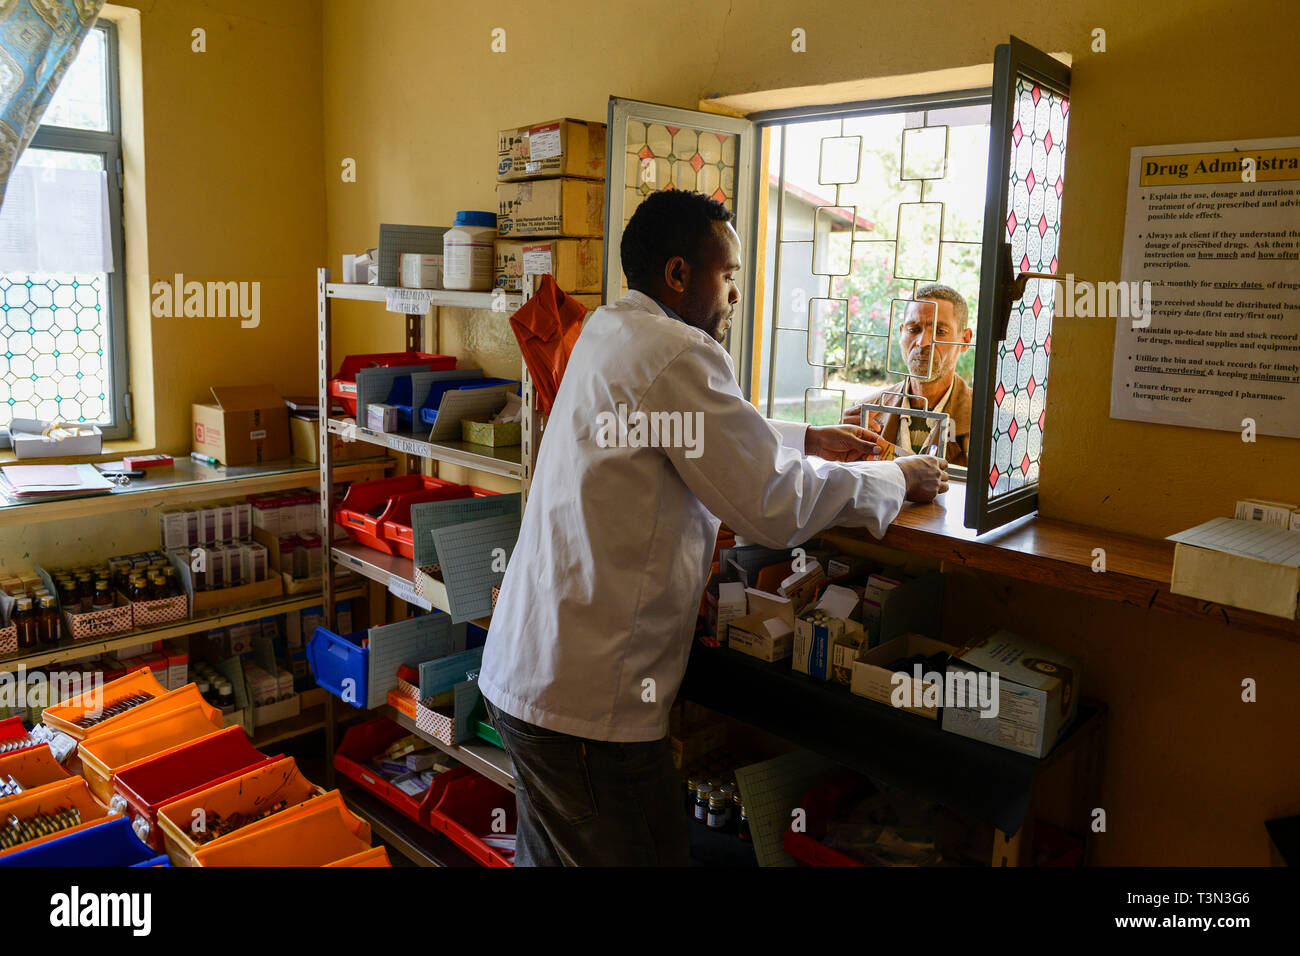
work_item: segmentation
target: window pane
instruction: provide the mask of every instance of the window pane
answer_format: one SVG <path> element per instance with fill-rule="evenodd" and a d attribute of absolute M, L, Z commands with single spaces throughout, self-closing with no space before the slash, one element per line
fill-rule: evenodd
<path fill-rule="evenodd" d="M 0 276 L 0 425 L 6 425 L 15 417 L 106 424 L 111 410 L 111 389 L 108 335 L 107 275 L 10 274 Z"/>
<path fill-rule="evenodd" d="M 42 125 L 49 125 L 107 132 L 109 128 L 106 40 L 104 30 L 94 29 L 86 36 L 79 53 L 54 95 L 42 120 Z"/>
<path fill-rule="evenodd" d="M 991 501 L 1038 480 L 1045 407 L 1055 283 L 1029 279 L 1024 296 L 1012 306 L 1006 335 L 999 345 L 991 421 L 991 463 L 987 477 Z M 1014 272 L 1057 272 L 1056 253 L 1069 101 L 1023 77 L 1017 79 L 1009 165 L 1009 208 L 1005 236 L 1011 244 Z"/>

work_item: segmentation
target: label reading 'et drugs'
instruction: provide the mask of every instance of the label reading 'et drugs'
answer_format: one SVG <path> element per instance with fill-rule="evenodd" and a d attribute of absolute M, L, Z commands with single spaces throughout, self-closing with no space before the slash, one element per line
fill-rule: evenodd
<path fill-rule="evenodd" d="M 530 160 L 537 161 L 560 156 L 562 151 L 560 127 L 558 123 L 552 125 L 534 128 L 529 131 L 529 140 L 528 155 Z"/>

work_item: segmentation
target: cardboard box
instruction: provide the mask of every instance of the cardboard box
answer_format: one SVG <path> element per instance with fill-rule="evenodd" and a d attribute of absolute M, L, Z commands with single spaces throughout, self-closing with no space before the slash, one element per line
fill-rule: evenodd
<path fill-rule="evenodd" d="M 681 770 L 690 767 L 711 753 L 725 746 L 728 738 L 727 725 L 721 722 L 713 722 L 697 729 L 669 737 L 670 748 L 675 768 Z"/>
<path fill-rule="evenodd" d="M 599 239 L 560 239 L 514 240 L 498 239 L 495 243 L 495 286 L 514 292 L 521 291 L 524 272 L 553 275 L 557 285 L 567 293 L 598 293 L 602 290 L 603 241 Z"/>
<path fill-rule="evenodd" d="M 1175 549 L 1170 591 L 1202 600 L 1255 611 L 1292 620 L 1300 618 L 1300 568 L 1245 555 L 1199 547 L 1178 541 Z M 1243 525 L 1289 537 L 1292 532 L 1244 520 Z"/>
<path fill-rule="evenodd" d="M 1289 503 L 1250 498 L 1236 501 L 1234 517 L 1240 520 L 1254 521 L 1284 529 L 1292 529 L 1299 506 Z"/>
<path fill-rule="evenodd" d="M 13 418 L 9 426 L 10 435 L 13 451 L 18 459 L 62 457 L 82 457 L 101 454 L 102 448 L 102 432 L 95 425 L 76 425 L 79 434 L 66 436 L 60 440 L 41 434 L 52 422 L 34 419 Z"/>
<path fill-rule="evenodd" d="M 603 180 L 606 175 L 606 124 L 565 118 L 534 125 L 501 130 L 498 135 L 498 181 L 505 182 L 542 177 L 569 176 Z"/>
<path fill-rule="evenodd" d="M 845 641 L 846 634 L 861 633 L 861 625 L 848 619 L 858 602 L 857 595 L 850 589 L 831 585 L 816 606 L 803 612 L 796 621 L 792 652 L 794 670 L 820 680 L 830 680 L 834 645 Z"/>
<path fill-rule="evenodd" d="M 1036 757 L 1047 755 L 1077 714 L 1081 669 L 1078 659 L 1061 651 L 1032 642 L 1005 631 L 999 631 L 961 650 L 960 657 L 949 663 L 948 674 L 981 676 L 994 674 L 998 676 L 997 717 L 985 716 L 977 702 L 967 700 L 965 706 L 956 706 L 954 701 L 946 700 L 941 719 L 943 730 Z"/>
<path fill-rule="evenodd" d="M 502 447 L 522 444 L 521 422 L 508 422 L 496 423 L 463 419 L 461 423 L 462 429 L 462 438 L 464 442 L 495 447 Z"/>
<path fill-rule="evenodd" d="M 783 660 L 792 656 L 795 620 L 793 604 L 789 599 L 750 588 L 746 590 L 749 614 L 731 621 L 728 634 L 728 647 L 768 662 Z"/>
<path fill-rule="evenodd" d="M 367 420 L 366 427 L 374 431 L 385 433 L 397 431 L 399 419 L 399 409 L 394 405 L 383 403 L 371 403 L 366 406 L 367 414 Z"/>
<path fill-rule="evenodd" d="M 861 647 L 851 665 L 850 691 L 856 695 L 880 702 L 888 706 L 894 706 L 894 693 L 901 686 L 894 681 L 894 672 L 886 666 L 899 659 L 921 654 L 928 656 L 941 652 L 957 655 L 959 649 L 944 642 L 916 634 L 906 634 L 884 642 L 873 648 Z M 924 706 L 923 684 L 910 675 L 906 680 L 910 685 L 907 696 L 914 704 L 898 708 L 929 719 L 937 719 L 942 708 L 938 706 Z"/>
<path fill-rule="evenodd" d="M 319 459 L 319 420 L 294 417 L 289 419 L 289 425 L 293 457 L 312 463 L 317 463 Z M 331 452 L 335 461 L 371 457 L 382 454 L 381 450 L 367 442 L 359 441 L 345 442 L 340 435 L 333 434 L 331 438 Z"/>
<path fill-rule="evenodd" d="M 604 232 L 604 183 L 580 179 L 551 179 L 519 183 L 502 183 L 497 185 L 498 219 L 498 235 L 505 238 L 541 236 L 556 237 L 600 237 Z"/>
<path fill-rule="evenodd" d="M 196 404 L 192 405 L 193 423 L 193 452 L 216 458 L 224 466 L 246 465 L 289 458 L 291 450 L 288 411 L 278 390 L 273 385 L 253 385 L 249 386 L 214 386 L 211 390 L 217 404 Z"/>

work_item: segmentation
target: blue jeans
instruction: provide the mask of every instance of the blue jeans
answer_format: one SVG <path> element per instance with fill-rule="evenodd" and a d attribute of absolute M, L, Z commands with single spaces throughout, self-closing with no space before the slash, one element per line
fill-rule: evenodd
<path fill-rule="evenodd" d="M 591 740 L 546 730 L 502 711 L 483 699 L 514 767 L 518 819 L 515 866 L 689 866 L 689 821 L 685 813 L 682 788 L 672 762 L 667 738 L 654 742 L 623 743 Z"/>

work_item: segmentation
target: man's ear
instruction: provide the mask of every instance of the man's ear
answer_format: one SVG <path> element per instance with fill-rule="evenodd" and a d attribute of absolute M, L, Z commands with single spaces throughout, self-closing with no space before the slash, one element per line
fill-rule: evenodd
<path fill-rule="evenodd" d="M 665 263 L 664 280 L 668 288 L 679 293 L 684 291 L 690 279 L 690 265 L 682 256 L 676 256 L 671 258 Z"/>

